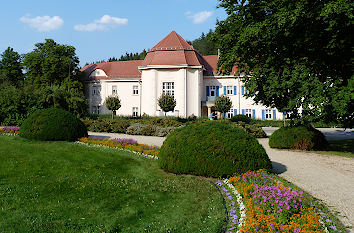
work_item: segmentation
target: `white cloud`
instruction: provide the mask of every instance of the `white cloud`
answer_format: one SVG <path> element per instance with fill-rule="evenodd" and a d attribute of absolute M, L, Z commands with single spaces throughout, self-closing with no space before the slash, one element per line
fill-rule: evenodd
<path fill-rule="evenodd" d="M 213 13 L 212 11 L 204 11 L 193 14 L 192 13 L 188 11 L 188 12 L 184 13 L 188 16 L 187 17 L 192 19 L 194 24 L 199 24 L 204 22 L 210 17 L 214 14 Z"/>
<path fill-rule="evenodd" d="M 27 24 L 31 27 L 36 29 L 37 31 L 41 32 L 45 32 L 58 29 L 59 28 L 63 25 L 64 22 L 62 18 L 58 16 L 52 16 L 54 17 L 46 16 L 39 16 L 32 18 L 28 16 L 30 15 L 27 15 L 20 18 L 20 21 Z"/>
<path fill-rule="evenodd" d="M 87 24 L 85 25 L 81 24 L 74 26 L 74 29 L 78 31 L 90 31 L 88 32 L 97 31 L 101 31 L 108 30 L 115 27 L 125 25 L 128 23 L 128 19 L 126 18 L 121 18 L 113 17 L 109 15 L 104 15 L 98 20 L 96 20 L 92 23 Z"/>

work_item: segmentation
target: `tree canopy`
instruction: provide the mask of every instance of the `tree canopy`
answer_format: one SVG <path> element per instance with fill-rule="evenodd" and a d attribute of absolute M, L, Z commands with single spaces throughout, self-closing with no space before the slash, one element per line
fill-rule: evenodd
<path fill-rule="evenodd" d="M 35 49 L 31 52 L 25 55 L 23 62 L 26 70 L 27 81 L 32 84 L 39 85 L 59 85 L 63 83 L 69 77 L 69 73 L 74 79 L 78 76 L 72 76 L 73 71 L 77 74 L 79 74 L 79 66 L 78 68 L 79 60 L 76 55 L 74 46 L 65 45 L 57 44 L 54 40 L 50 39 L 46 39 L 44 43 L 39 43 L 35 44 Z"/>
<path fill-rule="evenodd" d="M 231 72 L 233 66 L 237 63 L 239 73 L 245 73 L 244 83 L 249 91 L 248 96 L 253 97 L 256 102 L 284 111 L 291 112 L 294 118 L 299 117 L 298 109 L 302 109 L 301 117 L 306 120 L 313 121 L 322 120 L 342 123 L 344 126 L 353 127 L 354 91 L 354 78 L 352 70 L 354 33 L 353 28 L 353 2 L 349 0 L 256 0 L 241 1 L 227 0 L 220 0 L 220 7 L 224 8 L 229 16 L 225 20 L 218 22 L 214 39 L 221 51 L 218 67 L 225 73 Z"/>
<path fill-rule="evenodd" d="M 198 51 L 199 54 L 203 56 L 210 55 L 216 55 L 218 51 L 217 48 L 216 44 L 213 40 L 214 33 L 212 30 L 208 30 L 210 31 L 205 35 L 203 32 L 202 35 L 200 37 L 192 41 L 186 41 L 191 45 L 192 45 L 195 50 Z"/>
<path fill-rule="evenodd" d="M 158 99 L 158 104 L 160 107 L 165 113 L 166 116 L 166 112 L 173 111 L 176 105 L 176 99 L 175 101 L 174 96 L 166 94 L 162 94 Z"/>
<path fill-rule="evenodd" d="M 112 111 L 112 118 L 113 120 L 113 116 L 116 110 L 117 111 L 121 106 L 121 102 L 118 96 L 110 96 L 105 99 L 105 104 L 108 110 Z"/>
<path fill-rule="evenodd" d="M 215 102 L 215 110 L 221 113 L 225 113 L 229 111 L 231 109 L 232 105 L 232 103 L 229 97 L 224 95 L 218 97 L 216 97 Z"/>
<path fill-rule="evenodd" d="M 21 63 L 22 61 L 21 57 L 19 53 L 13 50 L 13 48 L 9 47 L 0 55 L 1 56 L 0 63 L 0 84 L 7 83 L 18 87 L 19 86 L 23 85 L 24 77 L 22 70 L 22 68 L 23 68 Z"/>

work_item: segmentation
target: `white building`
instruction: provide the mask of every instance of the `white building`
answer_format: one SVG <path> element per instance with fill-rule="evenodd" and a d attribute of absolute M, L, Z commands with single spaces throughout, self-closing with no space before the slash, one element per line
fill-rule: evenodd
<path fill-rule="evenodd" d="M 244 114 L 255 119 L 283 120 L 283 113 L 278 112 L 276 108 L 267 108 L 261 105 L 256 105 L 252 99 L 244 97 L 246 90 L 239 76 L 235 76 L 235 70 L 229 76 L 222 76 L 217 73 L 218 55 L 200 56 L 180 35 L 173 31 L 150 50 L 144 60 L 108 62 L 88 65 L 82 68 L 85 74 L 85 87 L 90 113 L 107 114 L 111 112 L 105 107 L 104 99 L 111 95 L 118 95 L 121 101 L 121 108 L 117 111 L 117 115 L 138 116 L 145 114 L 152 116 L 162 116 L 163 114 L 157 103 L 157 99 L 163 92 L 174 96 L 177 103 L 174 111 L 167 114 L 181 117 L 196 116 L 209 116 L 214 107 L 214 100 L 216 96 L 227 95 L 232 101 L 232 107 L 225 117 L 230 117 L 236 114 Z"/>

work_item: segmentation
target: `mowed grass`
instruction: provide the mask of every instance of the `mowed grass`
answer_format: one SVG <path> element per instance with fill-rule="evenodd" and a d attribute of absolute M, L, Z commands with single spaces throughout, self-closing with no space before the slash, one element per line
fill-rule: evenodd
<path fill-rule="evenodd" d="M 128 152 L 121 152 L 113 149 L 91 148 L 73 143 L 61 142 L 42 142 L 25 140 L 19 137 L 12 137 L 0 136 L 0 232 L 175 232 L 220 232 L 224 225 L 225 213 L 222 197 L 216 187 L 208 181 L 190 176 L 177 176 L 165 173 L 158 168 L 157 162 L 136 156 Z"/>
<path fill-rule="evenodd" d="M 328 141 L 329 145 L 330 148 L 326 151 L 314 151 L 317 153 L 331 155 L 335 155 L 339 156 L 348 157 L 354 158 L 354 139 L 349 139 L 345 140 L 340 140 Z"/>

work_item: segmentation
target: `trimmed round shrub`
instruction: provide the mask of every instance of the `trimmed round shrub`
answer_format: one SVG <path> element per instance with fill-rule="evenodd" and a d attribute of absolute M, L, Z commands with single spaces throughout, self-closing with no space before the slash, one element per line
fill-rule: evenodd
<path fill-rule="evenodd" d="M 270 170 L 272 167 L 271 162 L 263 147 L 259 144 L 257 140 L 242 129 L 220 122 L 209 121 L 207 122 L 200 122 L 192 124 L 176 129 L 168 135 L 160 150 L 159 157 L 159 164 L 161 168 L 167 171 L 178 174 L 191 174 L 212 177 L 225 177 L 233 175 L 235 173 L 243 173 L 250 170 L 265 169 Z"/>
<path fill-rule="evenodd" d="M 244 115 L 235 115 L 229 119 L 231 120 L 229 121 L 234 122 L 243 122 L 247 124 L 250 124 L 251 120 L 248 116 Z"/>
<path fill-rule="evenodd" d="M 291 149 L 308 150 L 318 150 L 327 149 L 328 143 L 323 134 L 318 130 L 312 127 L 300 126 L 294 126 L 292 127 L 282 127 L 274 132 L 269 138 L 269 146 L 273 148 Z"/>
<path fill-rule="evenodd" d="M 87 129 L 83 122 L 71 113 L 67 111 L 61 109 L 53 108 L 38 110 L 32 114 L 25 120 L 21 126 L 20 131 L 20 136 L 28 139 L 32 139 L 44 141 L 74 141 L 81 137 L 88 137 Z"/>

